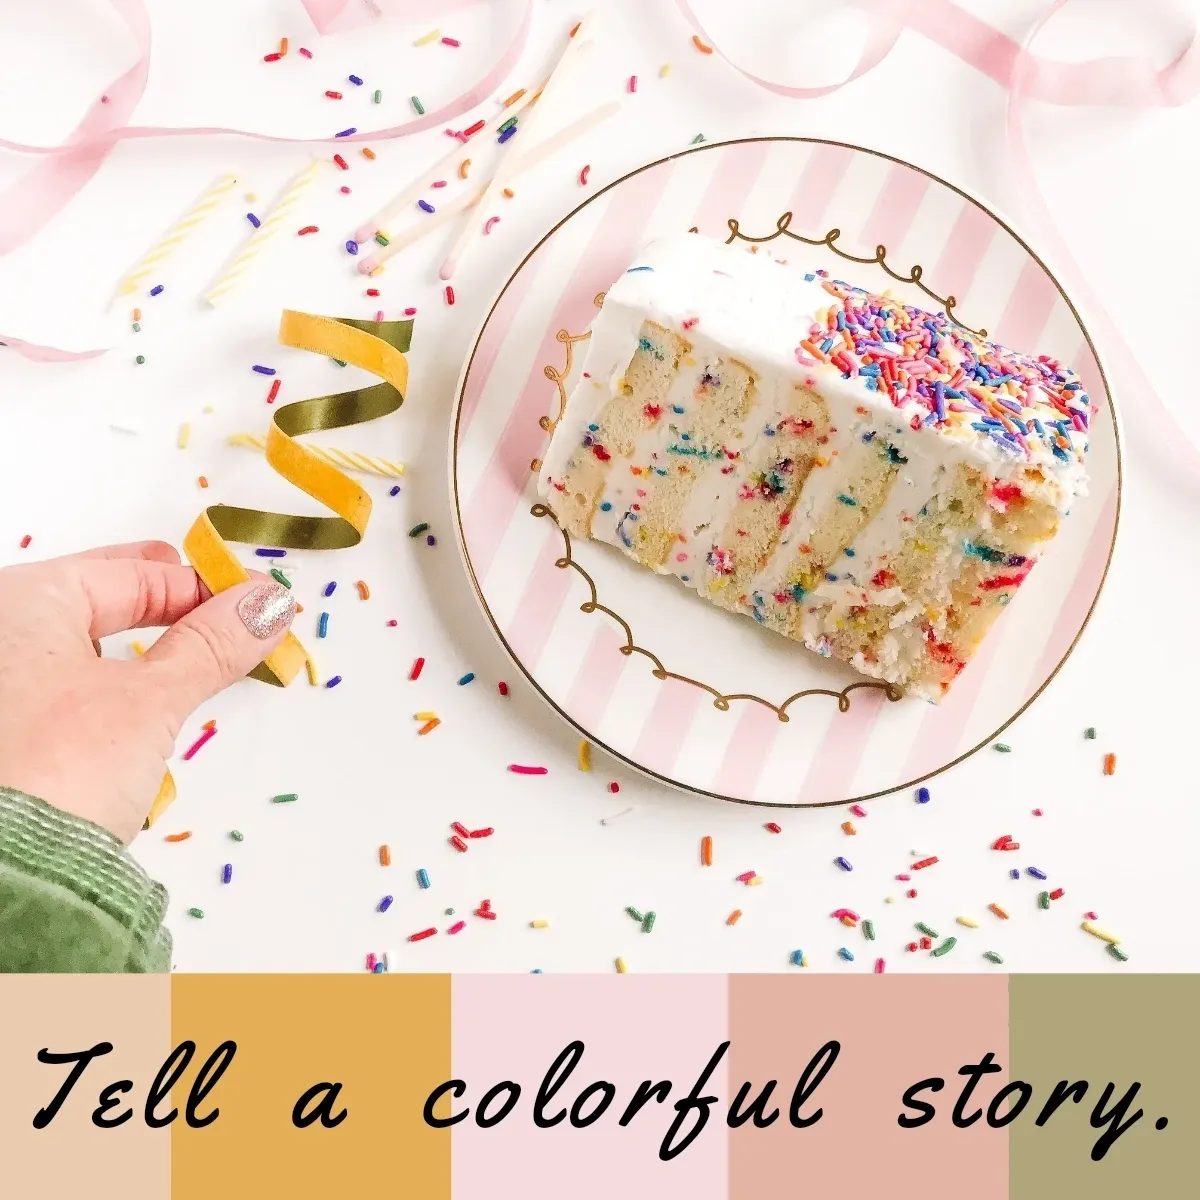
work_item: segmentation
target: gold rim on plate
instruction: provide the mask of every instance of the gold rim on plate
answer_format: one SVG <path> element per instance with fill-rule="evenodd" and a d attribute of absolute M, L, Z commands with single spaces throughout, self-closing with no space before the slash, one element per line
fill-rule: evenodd
<path fill-rule="evenodd" d="M 979 199 L 930 171 L 895 156 L 856 144 L 827 139 L 768 135 L 703 144 L 657 159 L 619 177 L 584 200 L 556 223 L 528 251 L 499 290 L 481 324 L 459 379 L 450 442 L 451 488 L 456 537 L 477 600 L 500 644 L 540 697 L 580 735 L 633 770 L 673 788 L 711 799 L 766 808 L 822 808 L 855 803 L 899 792 L 941 775 L 990 744 L 1034 703 L 1070 658 L 1092 617 L 1111 566 L 1120 521 L 1123 487 L 1123 467 L 1119 421 L 1106 370 L 1090 333 L 1072 299 L 1046 263 L 1012 227 Z M 584 208 L 633 177 L 673 160 L 731 146 L 766 142 L 835 147 L 869 155 L 911 169 L 946 188 L 980 210 L 1009 235 L 1043 271 L 1070 312 L 1096 364 L 1112 423 L 1117 487 L 1112 534 L 1100 580 L 1082 623 L 1062 657 L 1023 704 L 988 736 L 935 770 L 880 790 L 836 800 L 792 804 L 730 796 L 672 779 L 639 763 L 596 738 L 548 695 L 507 641 L 481 589 L 465 539 L 458 482 L 458 455 L 462 408 L 466 383 L 487 325 L 515 279 L 543 245 Z M 736 218 L 728 218 L 729 239 L 761 244 L 785 236 L 808 245 L 825 247 L 852 263 L 880 266 L 894 281 L 915 286 L 942 305 L 950 319 L 971 332 L 986 336 L 986 329 L 973 329 L 955 316 L 956 297 L 940 295 L 924 282 L 924 269 L 916 264 L 904 275 L 886 263 L 887 248 L 877 244 L 874 255 L 858 256 L 837 245 L 842 230 L 834 228 L 817 239 L 790 230 L 791 213 L 784 213 L 771 233 L 760 238 L 743 234 Z M 667 671 L 658 656 L 634 644 L 631 628 L 619 615 L 599 603 L 591 577 L 572 560 L 567 535 L 563 533 L 566 550 L 555 566 L 572 567 L 587 581 L 591 596 L 583 611 L 602 611 L 614 619 L 627 634 L 622 654 L 642 653 L 655 664 L 652 674 L 658 679 L 675 678 L 698 687 L 715 697 L 714 706 L 726 712 L 732 699 L 745 699 L 765 705 L 786 722 L 789 703 L 811 693 L 837 697 L 840 712 L 849 710 L 849 692 L 868 685 L 885 691 L 889 699 L 896 699 L 888 685 L 864 681 L 841 690 L 809 689 L 778 706 L 751 694 L 725 695 L 708 685 Z M 556 338 L 566 346 L 566 367 L 545 366 L 545 375 L 559 388 L 560 404 L 565 397 L 564 383 L 572 370 L 573 344 L 588 337 L 560 330 Z M 554 421 L 544 416 L 539 425 L 549 433 Z M 532 516 L 541 517 L 545 506 L 533 505 Z M 598 307 L 604 298 L 602 293 L 593 299 Z"/>

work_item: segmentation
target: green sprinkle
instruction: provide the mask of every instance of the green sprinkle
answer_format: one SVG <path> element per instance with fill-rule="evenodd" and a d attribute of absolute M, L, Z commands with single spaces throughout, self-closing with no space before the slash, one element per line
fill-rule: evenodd
<path fill-rule="evenodd" d="M 650 933 L 654 926 L 656 915 L 655 911 L 648 911 L 642 923 L 642 933 Z"/>
<path fill-rule="evenodd" d="M 290 589 L 292 585 L 285 575 L 277 568 L 271 568 L 270 575 L 279 583 L 286 588 Z"/>
<path fill-rule="evenodd" d="M 1095 727 L 1088 727 L 1084 732 L 1085 739 L 1091 740 L 1095 740 L 1097 736 L 1097 732 Z"/>
<path fill-rule="evenodd" d="M 1051 906 L 1050 901 L 1050 895 L 1048 891 L 1039 892 L 1038 903 L 1040 908 L 1048 910 Z"/>
<path fill-rule="evenodd" d="M 421 115 L 425 115 L 425 109 L 419 98 L 414 95 L 410 97 L 411 103 L 416 112 Z"/>
<path fill-rule="evenodd" d="M 415 538 L 426 532 L 430 527 L 428 523 L 420 523 L 412 528 L 408 533 L 409 538 Z"/>
<path fill-rule="evenodd" d="M 445 915 L 450 916 L 455 916 L 455 908 L 449 908 L 445 910 Z"/>
<path fill-rule="evenodd" d="M 231 839 L 237 842 L 241 842 L 244 840 L 244 836 L 240 831 L 235 829 L 230 831 L 229 836 Z"/>
<path fill-rule="evenodd" d="M 373 102 L 377 104 L 381 103 L 382 95 L 382 91 L 378 89 L 374 93 L 373 98 Z"/>
<path fill-rule="evenodd" d="M 141 365 L 145 363 L 145 358 L 142 354 L 135 357 L 135 364 Z"/>
<path fill-rule="evenodd" d="M 630 906 L 625 910 L 630 917 L 636 921 L 642 922 L 647 918 L 638 910 L 634 907 Z"/>
<path fill-rule="evenodd" d="M 331 358 L 330 362 L 331 360 L 336 365 L 343 368 L 347 365 L 346 361 L 335 358 Z"/>
<path fill-rule="evenodd" d="M 875 931 L 873 921 L 869 919 L 864 919 L 861 926 L 865 939 L 871 941 L 875 941 Z"/>
<path fill-rule="evenodd" d="M 508 120 L 498 127 L 497 132 L 501 134 L 513 126 L 517 124 L 517 117 L 515 116 L 508 119 Z"/>
<path fill-rule="evenodd" d="M 203 919 L 205 915 L 204 911 L 200 908 L 196 907 L 192 907 L 187 910 L 189 915 L 198 919 Z"/>
<path fill-rule="evenodd" d="M 141 328 L 140 323 L 134 322 L 132 325 L 132 330 L 135 332 L 140 332 Z"/>
<path fill-rule="evenodd" d="M 382 246 L 387 246 L 391 240 L 386 235 L 381 232 L 377 232 L 375 235 L 375 241 Z"/>
<path fill-rule="evenodd" d="M 1002 964 L 1004 960 L 1000 954 L 990 950 L 983 953 L 983 957 L 990 962 L 997 964 Z"/>
<path fill-rule="evenodd" d="M 280 794 L 276 795 L 271 798 L 271 803 L 286 803 L 293 802 L 298 800 L 298 794 L 294 793 Z"/>
<path fill-rule="evenodd" d="M 940 936 L 938 932 L 924 923 L 916 923 L 915 927 L 922 933 L 931 938 L 936 938 Z"/>
<path fill-rule="evenodd" d="M 932 951 L 932 956 L 939 957 L 953 949 L 957 941 L 956 937 L 948 937 L 943 943 Z"/>
<path fill-rule="evenodd" d="M 695 136 L 692 140 L 691 144 L 693 145 L 701 143 L 705 141 L 704 135 L 701 133 Z"/>
<path fill-rule="evenodd" d="M 994 750 L 1001 753 L 1010 753 L 1012 749 L 1008 744 L 998 742 L 993 745 Z"/>
<path fill-rule="evenodd" d="M 1110 955 L 1119 961 L 1124 962 L 1128 961 L 1128 956 L 1116 943 L 1109 943 L 1106 948 Z"/>

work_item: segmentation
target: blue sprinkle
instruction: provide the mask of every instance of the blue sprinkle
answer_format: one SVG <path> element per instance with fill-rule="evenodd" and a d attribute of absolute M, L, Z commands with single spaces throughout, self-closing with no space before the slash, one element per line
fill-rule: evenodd
<path fill-rule="evenodd" d="M 259 548 L 255 552 L 256 556 L 267 558 L 280 558 L 286 556 L 286 550 L 281 549 Z"/>
<path fill-rule="evenodd" d="M 612 510 L 613 506 L 611 502 L 607 501 L 603 501 L 600 506 L 601 511 L 607 512 Z"/>
<path fill-rule="evenodd" d="M 348 137 L 356 133 L 357 131 L 356 127 L 351 127 L 335 134 L 335 138 L 343 138 Z"/>
<path fill-rule="evenodd" d="M 837 574 L 832 572 L 825 572 L 825 579 L 830 582 L 836 582 L 838 578 Z"/>
<path fill-rule="evenodd" d="M 433 206 L 423 199 L 418 201 L 418 207 L 428 213 L 433 213 L 437 210 Z"/>
<path fill-rule="evenodd" d="M 631 273 L 645 271 L 653 271 L 654 268 L 647 266 L 637 266 L 639 267 L 630 268 L 624 273 Z"/>
<path fill-rule="evenodd" d="M 834 344 L 834 339 L 830 338 L 826 338 L 822 343 L 820 348 L 823 353 L 827 354 L 830 349 Z"/>
<path fill-rule="evenodd" d="M 329 612 L 322 612 L 319 617 L 318 630 L 318 638 L 324 639 L 327 635 L 329 616 Z"/>
<path fill-rule="evenodd" d="M 331 581 L 326 586 L 323 593 L 324 597 L 330 597 L 334 592 L 337 585 L 335 581 Z"/>
<path fill-rule="evenodd" d="M 427 869 L 421 868 L 416 873 L 418 883 L 420 888 L 427 889 L 430 887 L 430 881 Z"/>
<path fill-rule="evenodd" d="M 541 968 L 532 969 L 530 973 L 537 974 L 542 974 L 543 972 Z"/>
<path fill-rule="evenodd" d="M 1027 874 L 1039 880 L 1047 880 L 1047 874 L 1035 867 L 1027 867 Z"/>
<path fill-rule="evenodd" d="M 1010 870 L 1009 874 L 1012 879 L 1020 879 L 1020 874 L 1019 870 L 1014 868 Z"/>
<path fill-rule="evenodd" d="M 376 962 L 376 963 L 371 972 L 375 974 L 380 974 L 384 972 L 384 964 L 381 962 Z"/>
<path fill-rule="evenodd" d="M 261 223 L 255 214 L 251 213 L 247 213 L 246 218 L 254 228 L 260 228 Z"/>
<path fill-rule="evenodd" d="M 338 675 L 334 675 L 323 685 L 327 688 L 332 688 L 337 686 L 342 680 L 342 676 Z"/>
<path fill-rule="evenodd" d="M 357 255 L 359 250 L 358 243 L 353 240 L 348 240 L 345 244 L 345 248 L 348 253 L 352 255 Z"/>
<path fill-rule="evenodd" d="M 690 580 L 690 576 L 686 575 L 681 575 L 680 577 L 681 581 L 686 583 Z"/>
<path fill-rule="evenodd" d="M 672 406 L 672 411 L 677 414 L 682 414 L 686 411 L 684 407 L 680 406 Z"/>
<path fill-rule="evenodd" d="M 681 432 L 680 437 L 681 441 L 690 441 L 690 434 L 686 432 Z"/>
<path fill-rule="evenodd" d="M 256 373 L 268 376 L 275 376 L 277 373 L 276 369 L 261 365 L 253 365 L 252 370 Z"/>
<path fill-rule="evenodd" d="M 164 286 L 160 284 L 156 286 L 150 290 L 149 295 L 154 296 L 161 294 L 164 290 Z"/>
<path fill-rule="evenodd" d="M 348 75 L 348 81 L 353 84 L 360 87 L 363 83 L 363 79 L 355 75 Z"/>
<path fill-rule="evenodd" d="M 597 432 L 599 428 L 598 424 L 592 423 L 587 426 L 589 431 L 593 432 Z"/>
<path fill-rule="evenodd" d="M 389 895 L 385 895 L 378 904 L 378 912 L 386 912 L 390 907 L 393 901 L 393 896 Z"/>
<path fill-rule="evenodd" d="M 401 490 L 400 485 L 395 485 L 389 490 L 389 495 L 393 497 L 399 494 Z"/>
<path fill-rule="evenodd" d="M 436 537 L 432 534 L 428 534 L 426 538 L 426 544 L 431 547 L 436 545 Z"/>
<path fill-rule="evenodd" d="M 513 125 L 508 129 L 503 132 L 497 140 L 497 144 L 503 144 L 513 136 L 514 136 L 517 131 L 517 126 Z"/>
<path fill-rule="evenodd" d="M 844 552 L 846 557 L 854 558 L 856 553 L 855 550 L 851 548 L 847 548 Z"/>
<path fill-rule="evenodd" d="M 796 966 L 803 966 L 804 955 L 802 950 L 797 949 L 792 952 L 790 956 L 791 963 Z"/>
<path fill-rule="evenodd" d="M 816 277 L 810 273 L 804 276 L 805 281 L 813 281 Z"/>
<path fill-rule="evenodd" d="M 916 798 L 917 802 L 921 804 L 929 803 L 930 797 L 930 793 L 928 787 L 920 787 L 917 791 Z"/>
<path fill-rule="evenodd" d="M 840 856 L 834 859 L 834 863 L 844 871 L 852 871 L 853 868 L 849 861 L 843 857 Z"/>
<path fill-rule="evenodd" d="M 777 432 L 775 429 L 768 426 L 764 430 L 764 434 L 767 436 L 776 436 Z"/>
<path fill-rule="evenodd" d="M 856 959 L 854 955 L 847 947 L 840 947 L 837 953 L 840 957 L 846 961 L 852 962 Z"/>
<path fill-rule="evenodd" d="M 228 863 L 224 865 L 222 875 L 222 883 L 227 884 L 231 883 L 233 871 L 232 864 Z"/>
<path fill-rule="evenodd" d="M 856 507 L 858 502 L 853 498 L 844 494 L 839 494 L 838 498 L 840 502 L 847 506 Z"/>
<path fill-rule="evenodd" d="M 464 686 L 472 682 L 475 678 L 475 672 L 468 672 L 457 681 L 459 686 Z"/>

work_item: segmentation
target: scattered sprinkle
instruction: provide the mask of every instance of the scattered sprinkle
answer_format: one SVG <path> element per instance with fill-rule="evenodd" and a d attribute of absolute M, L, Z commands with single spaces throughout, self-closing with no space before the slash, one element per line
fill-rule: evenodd
<path fill-rule="evenodd" d="M 411 539 L 417 537 L 426 532 L 430 527 L 428 523 L 420 523 L 408 531 L 408 535 Z"/>
<path fill-rule="evenodd" d="M 303 227 L 297 231 L 297 236 L 303 236 L 319 232 L 319 227 L 314 225 L 310 225 Z"/>
<path fill-rule="evenodd" d="M 998 918 L 1006 920 L 1009 919 L 1009 914 L 1002 908 L 998 905 L 993 903 L 988 906 L 990 911 L 992 911 Z"/>
<path fill-rule="evenodd" d="M 862 922 L 861 928 L 865 939 L 869 941 L 875 940 L 875 931 L 873 921 L 868 918 Z"/>
<path fill-rule="evenodd" d="M 136 365 L 142 365 L 146 362 L 145 356 L 138 354 L 134 360 Z"/>
<path fill-rule="evenodd" d="M 912 870 L 918 870 L 926 868 L 937 863 L 939 860 L 937 856 L 933 856 L 923 859 L 912 864 Z"/>
<path fill-rule="evenodd" d="M 275 378 L 272 383 L 266 398 L 267 404 L 273 404 L 278 395 L 281 387 L 281 379 Z"/>
<path fill-rule="evenodd" d="M 837 952 L 840 957 L 846 961 L 854 962 L 855 958 L 854 953 L 846 947 L 840 947 Z"/>
<path fill-rule="evenodd" d="M 242 842 L 244 839 L 244 834 L 235 829 L 230 831 L 228 836 L 233 840 L 237 842 Z"/>
<path fill-rule="evenodd" d="M 333 155 L 333 162 L 342 170 L 348 170 L 348 164 L 341 154 L 339 153 Z"/>
<path fill-rule="evenodd" d="M 210 728 L 205 729 L 198 739 L 186 750 L 182 756 L 183 761 L 188 761 L 217 733 L 215 726 Z"/>
<path fill-rule="evenodd" d="M 259 219 L 252 211 L 245 214 L 248 221 L 255 229 L 259 228 L 261 224 Z"/>
<path fill-rule="evenodd" d="M 156 296 L 160 294 L 164 291 L 164 285 L 159 284 L 152 288 L 149 293 L 150 296 Z"/>
<path fill-rule="evenodd" d="M 418 735 L 427 735 L 441 723 L 439 718 L 435 717 L 431 717 L 418 731 Z"/>
<path fill-rule="evenodd" d="M 1037 868 L 1031 866 L 1026 868 L 1027 874 L 1036 879 L 1041 880 L 1046 880 L 1047 876 L 1044 872 Z"/>
<path fill-rule="evenodd" d="M 1084 734 L 1085 739 L 1091 740 L 1095 740 L 1097 736 L 1097 732 L 1095 727 L 1089 727 L 1085 729 Z"/>
<path fill-rule="evenodd" d="M 408 936 L 408 942 L 415 942 L 423 940 L 436 934 L 437 932 L 436 928 L 431 927 Z"/>
<path fill-rule="evenodd" d="M 1117 944 L 1120 940 L 1118 937 L 1102 930 L 1093 924 L 1091 920 L 1084 920 L 1080 927 L 1086 932 L 1110 944 Z"/>
<path fill-rule="evenodd" d="M 708 55 L 713 54 L 713 48 L 703 43 L 700 39 L 698 35 L 694 35 L 691 40 L 697 49 L 702 53 Z"/>
<path fill-rule="evenodd" d="M 343 99 L 342 93 L 334 90 L 326 90 L 324 94 L 327 98 L 338 100 Z"/>
<path fill-rule="evenodd" d="M 1109 943 L 1106 947 L 1107 952 L 1114 958 L 1120 962 L 1124 962 L 1128 961 L 1128 956 L 1117 943 Z"/>
<path fill-rule="evenodd" d="M 627 967 L 624 959 L 620 957 L 615 959 L 615 969 L 617 973 L 622 974 L 627 973 Z"/>
<path fill-rule="evenodd" d="M 790 961 L 794 966 L 807 966 L 807 961 L 802 950 L 797 949 L 792 952 L 790 956 Z"/>
<path fill-rule="evenodd" d="M 433 213 L 437 211 L 433 206 L 423 199 L 418 201 L 418 207 L 427 213 Z"/>
<path fill-rule="evenodd" d="M 952 936 L 947 938 L 936 948 L 932 950 L 932 957 L 939 957 L 947 953 L 954 948 L 957 943 L 957 939 Z"/>
<path fill-rule="evenodd" d="M 468 177 L 468 173 L 471 162 L 471 158 L 464 158 L 460 163 L 458 169 L 458 174 L 460 179 L 465 179 Z"/>
<path fill-rule="evenodd" d="M 584 739 L 579 742 L 577 756 L 578 766 L 579 770 L 586 772 L 590 772 L 592 768 L 591 759 L 591 743 Z"/>
<path fill-rule="evenodd" d="M 187 910 L 189 916 L 198 919 L 203 919 L 205 915 L 204 911 L 198 907 L 192 907 Z"/>
<path fill-rule="evenodd" d="M 607 786 L 607 790 L 612 794 L 618 794 L 620 790 L 620 784 L 616 781 L 610 781 Z"/>
<path fill-rule="evenodd" d="M 32 536 L 26 533 L 22 538 L 19 544 L 20 549 L 24 549 L 28 548 L 32 541 Z"/>
<path fill-rule="evenodd" d="M 1038 904 L 1041 909 L 1048 910 L 1051 905 L 1049 891 L 1041 891 L 1038 896 Z"/>
<path fill-rule="evenodd" d="M 329 612 L 322 612 L 319 617 L 317 637 L 323 640 L 327 635 L 329 616 Z"/>
<path fill-rule="evenodd" d="M 940 937 L 940 934 L 934 929 L 923 922 L 919 922 L 914 925 L 922 933 L 932 938 Z"/>
<path fill-rule="evenodd" d="M 928 787 L 921 787 L 917 789 L 916 798 L 917 803 L 924 804 L 928 803 L 930 799 L 930 793 Z"/>
<path fill-rule="evenodd" d="M 346 241 L 345 246 L 346 251 L 351 255 L 357 255 L 359 251 L 358 243 L 352 239 Z"/>
<path fill-rule="evenodd" d="M 508 770 L 512 773 L 526 775 L 544 775 L 548 773 L 548 769 L 543 766 L 532 766 L 517 764 L 510 764 Z"/>
<path fill-rule="evenodd" d="M 414 46 L 422 46 L 433 42 L 441 37 L 441 29 L 436 29 L 414 41 Z"/>
<path fill-rule="evenodd" d="M 979 923 L 972 918 L 960 916 L 955 919 L 957 923 L 968 928 L 979 928 Z"/>
<path fill-rule="evenodd" d="M 453 287 L 449 285 L 447 285 L 444 292 L 446 305 L 453 306 L 455 302 L 455 295 Z"/>
<path fill-rule="evenodd" d="M 840 824 L 844 834 L 848 836 L 856 836 L 857 831 L 852 822 L 847 821 Z"/>
<path fill-rule="evenodd" d="M 331 688 L 335 687 L 342 682 L 342 675 L 335 675 L 325 682 L 324 686 L 327 688 Z"/>
<path fill-rule="evenodd" d="M 335 138 L 345 138 L 354 135 L 357 131 L 357 127 L 350 127 L 335 134 Z"/>
<path fill-rule="evenodd" d="M 1002 964 L 1004 960 L 1000 954 L 995 951 L 989 950 L 983 953 L 983 956 L 986 960 L 995 964 Z"/>
<path fill-rule="evenodd" d="M 586 186 L 591 169 L 590 164 L 584 166 L 579 173 L 578 181 L 581 186 Z"/>
<path fill-rule="evenodd" d="M 853 870 L 853 868 L 849 861 L 843 857 L 839 856 L 833 860 L 835 865 L 836 865 L 844 871 L 848 872 Z"/>
<path fill-rule="evenodd" d="M 742 910 L 738 909 L 734 909 L 729 915 L 726 920 L 726 924 L 731 926 L 737 923 L 737 921 L 742 917 Z"/>
<path fill-rule="evenodd" d="M 775 822 L 769 822 L 765 824 L 765 829 L 770 832 L 775 834 L 779 834 L 782 832 L 782 828 Z"/>
<path fill-rule="evenodd" d="M 850 811 L 855 815 L 861 818 L 865 818 L 868 815 L 866 810 L 861 807 L 861 805 L 855 804 L 850 806 Z"/>
<path fill-rule="evenodd" d="M 164 836 L 164 841 L 171 843 L 181 842 L 192 837 L 192 831 L 185 831 Z"/>
<path fill-rule="evenodd" d="M 386 844 L 379 846 L 378 855 L 380 866 L 387 867 L 391 865 L 391 860 L 390 847 Z"/>
<path fill-rule="evenodd" d="M 414 95 L 410 97 L 410 101 L 415 111 L 420 115 L 424 115 L 425 109 L 421 101 L 417 96 Z"/>
<path fill-rule="evenodd" d="M 629 77 L 627 88 L 629 93 L 636 93 L 637 91 L 638 78 L 635 74 Z"/>
<path fill-rule="evenodd" d="M 277 804 L 294 802 L 298 800 L 298 794 L 293 793 L 275 795 L 271 797 L 271 803 Z"/>
<path fill-rule="evenodd" d="M 442 44 L 456 48 L 462 44 L 456 39 L 448 37 L 442 37 L 440 40 Z"/>
<path fill-rule="evenodd" d="M 419 656 L 414 662 L 408 677 L 410 681 L 414 681 L 418 679 L 425 664 L 425 659 Z"/>
<path fill-rule="evenodd" d="M 475 678 L 475 672 L 468 672 L 458 679 L 458 686 L 464 686 L 472 682 Z"/>
<path fill-rule="evenodd" d="M 998 752 L 1003 753 L 1011 753 L 1012 747 L 1005 743 L 998 742 L 993 744 L 993 749 Z"/>
<path fill-rule="evenodd" d="M 375 160 L 377 156 L 375 151 L 368 147 L 363 147 L 361 150 L 362 155 L 369 160 Z"/>
<path fill-rule="evenodd" d="M 713 842 L 711 836 L 703 836 L 701 843 L 701 862 L 703 866 L 711 867 L 713 863 Z"/>
<path fill-rule="evenodd" d="M 496 216 L 492 216 L 484 223 L 483 232 L 485 235 L 489 235 L 494 225 L 500 221 L 500 217 Z"/>
<path fill-rule="evenodd" d="M 702 143 L 706 140 L 702 133 L 698 133 L 692 140 L 691 144 L 694 145 Z"/>
<path fill-rule="evenodd" d="M 1116 756 L 1113 752 L 1105 755 L 1103 762 L 1103 775 L 1110 776 L 1115 773 L 1116 765 Z"/>
<path fill-rule="evenodd" d="M 355 86 L 362 86 L 363 82 L 362 78 L 352 74 L 348 76 L 348 81 Z"/>
<path fill-rule="evenodd" d="M 665 78 L 670 74 L 671 68 L 671 63 L 667 63 L 660 67 L 658 74 L 660 78 Z"/>
<path fill-rule="evenodd" d="M 299 53 L 303 56 L 311 60 L 313 56 L 311 51 L 304 47 L 299 47 Z"/>

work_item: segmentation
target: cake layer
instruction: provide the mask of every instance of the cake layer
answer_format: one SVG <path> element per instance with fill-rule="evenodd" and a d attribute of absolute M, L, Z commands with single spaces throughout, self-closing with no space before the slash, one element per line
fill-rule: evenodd
<path fill-rule="evenodd" d="M 545 458 L 539 489 L 568 533 L 610 542 L 648 568 L 677 577 L 709 600 L 917 696 L 938 700 L 971 656 L 1086 483 L 1083 465 L 1091 406 L 1076 377 L 1054 361 L 1021 357 L 922 310 L 692 234 L 655 242 L 609 291 L 595 323 L 583 370 Z"/>

